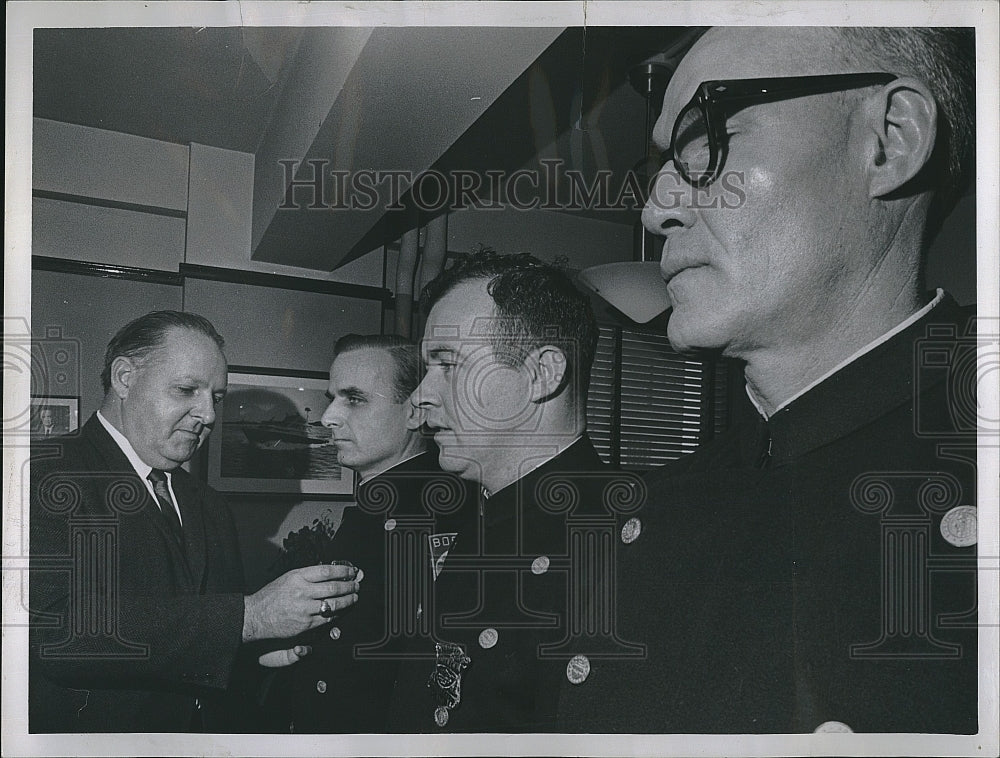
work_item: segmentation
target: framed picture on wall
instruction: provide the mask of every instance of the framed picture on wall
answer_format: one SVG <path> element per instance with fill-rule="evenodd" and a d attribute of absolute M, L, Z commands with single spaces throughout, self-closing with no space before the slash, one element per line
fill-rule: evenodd
<path fill-rule="evenodd" d="M 280 370 L 232 366 L 229 373 L 227 394 L 217 409 L 215 428 L 208 440 L 207 480 L 212 487 L 223 492 L 295 494 L 314 496 L 351 496 L 354 491 L 355 472 L 339 466 L 336 448 L 331 439 L 331 432 L 321 424 L 321 417 L 328 404 L 326 397 L 327 377 L 319 372 L 288 372 Z"/>
<path fill-rule="evenodd" d="M 78 430 L 79 426 L 79 397 L 73 396 L 53 396 L 30 396 L 30 435 L 33 440 L 41 440 L 51 437 L 69 434 Z"/>

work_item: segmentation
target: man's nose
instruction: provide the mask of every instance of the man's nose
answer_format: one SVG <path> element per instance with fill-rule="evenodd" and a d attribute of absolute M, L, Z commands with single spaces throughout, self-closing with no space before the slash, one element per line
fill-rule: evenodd
<path fill-rule="evenodd" d="M 216 408 L 214 396 L 208 393 L 199 396 L 199 401 L 193 410 L 192 415 L 199 420 L 202 425 L 206 426 L 210 426 L 214 423 L 216 416 Z"/>
<path fill-rule="evenodd" d="M 440 401 L 439 396 L 434 386 L 434 381 L 431 377 L 430 373 L 427 373 L 419 384 L 410 395 L 409 401 L 416 409 L 425 410 L 432 407 L 440 406 Z"/>
<path fill-rule="evenodd" d="M 672 160 L 666 163 L 657 174 L 650 190 L 650 196 L 646 203 L 641 216 L 643 224 L 650 233 L 660 236 L 666 236 L 675 228 L 689 227 L 695 222 L 695 214 L 693 208 L 697 201 L 696 193 L 706 194 L 706 190 L 697 188 L 687 183 L 677 171 Z"/>
<path fill-rule="evenodd" d="M 325 427 L 332 428 L 336 428 L 340 426 L 342 422 L 342 417 L 335 401 L 331 401 L 321 418 L 321 422 Z"/>

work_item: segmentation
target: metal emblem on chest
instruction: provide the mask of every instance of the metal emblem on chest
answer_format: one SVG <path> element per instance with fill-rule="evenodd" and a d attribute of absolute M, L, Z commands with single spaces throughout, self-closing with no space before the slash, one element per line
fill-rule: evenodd
<path fill-rule="evenodd" d="M 435 644 L 436 659 L 435 666 L 427 685 L 431 689 L 438 704 L 434 714 L 435 723 L 440 727 L 446 726 L 449 716 L 449 711 L 459 705 L 461 698 L 461 689 L 462 671 L 472 662 L 461 645 L 446 642 Z"/>

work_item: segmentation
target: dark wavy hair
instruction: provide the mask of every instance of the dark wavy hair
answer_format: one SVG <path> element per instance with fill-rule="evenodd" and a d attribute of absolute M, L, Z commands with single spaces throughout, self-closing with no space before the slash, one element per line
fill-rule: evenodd
<path fill-rule="evenodd" d="M 151 312 L 132 320 L 117 332 L 107 346 L 101 376 L 102 386 L 105 393 L 111 390 L 111 369 L 113 361 L 118 357 L 126 357 L 135 361 L 143 361 L 155 350 L 163 347 L 168 332 L 173 329 L 188 329 L 205 335 L 213 340 L 221 351 L 224 347 L 224 340 L 206 318 L 193 313 L 168 310 Z"/>
<path fill-rule="evenodd" d="M 393 379 L 393 401 L 398 404 L 406 401 L 422 379 L 421 362 L 417 345 L 411 341 L 400 336 L 388 334 L 373 334 L 369 335 L 347 334 L 336 341 L 334 348 L 334 360 L 340 355 L 348 352 L 367 349 L 382 350 L 391 356 L 395 369 Z"/>
<path fill-rule="evenodd" d="M 568 363 L 563 386 L 573 381 L 578 387 L 578 395 L 585 398 L 598 338 L 598 328 L 589 298 L 576 287 L 563 268 L 545 263 L 529 254 L 500 254 L 487 248 L 456 259 L 455 263 L 426 285 L 421 294 L 421 307 L 426 315 L 437 301 L 460 283 L 473 280 L 487 280 L 487 290 L 495 303 L 495 312 L 491 316 L 488 336 L 497 359 L 510 366 L 521 365 L 531 350 L 550 344 L 562 347 Z"/>

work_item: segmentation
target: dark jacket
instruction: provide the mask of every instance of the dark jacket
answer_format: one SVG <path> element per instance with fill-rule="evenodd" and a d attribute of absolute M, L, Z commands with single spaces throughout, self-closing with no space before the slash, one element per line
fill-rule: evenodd
<path fill-rule="evenodd" d="M 430 636 L 417 642 L 401 666 L 390 709 L 390 732 L 543 732 L 556 730 L 560 683 L 567 677 L 567 663 L 577 654 L 638 653 L 614 638 L 613 630 L 582 617 L 583 598 L 596 586 L 592 580 L 613 562 L 613 555 L 601 551 L 614 546 L 609 540 L 621 494 L 614 489 L 626 478 L 606 468 L 586 436 L 511 485 L 452 516 L 437 519 L 437 534 L 458 534 L 436 580 L 432 581 L 432 598 L 424 610 L 432 612 Z M 443 707 L 442 690 L 427 686 L 431 675 L 442 671 L 436 660 L 436 642 L 456 644 L 470 661 L 461 673 L 459 703 L 447 711 L 447 721 L 442 726 L 435 718 L 436 709 Z"/>
<path fill-rule="evenodd" d="M 176 543 L 151 495 L 95 414 L 76 435 L 32 448 L 30 545 L 32 621 L 29 676 L 29 731 L 34 732 L 169 732 L 190 730 L 196 714 L 207 731 L 237 731 L 226 695 L 243 635 L 243 572 L 232 515 L 221 497 L 180 469 L 173 476 L 173 488 L 183 515 L 185 550 Z"/>
<path fill-rule="evenodd" d="M 948 298 L 921 320 L 847 366 L 765 420 L 747 403 L 736 426 L 703 448 L 647 476 L 648 503 L 639 515 L 641 534 L 623 550 L 617 585 L 623 634 L 647 645 L 648 657 L 640 662 L 619 661 L 596 666 L 584 687 L 566 688 L 562 706 L 572 732 L 807 733 L 836 721 L 857 732 L 977 732 L 976 546 L 958 546 L 969 527 L 953 520 L 976 505 L 975 342 L 958 307 Z"/>
<path fill-rule="evenodd" d="M 348 560 L 363 572 L 358 602 L 337 616 L 332 622 L 299 637 L 295 643 L 312 645 L 312 654 L 293 666 L 279 671 L 268 689 L 264 708 L 272 731 L 303 733 L 384 733 L 389 701 L 399 662 L 413 637 L 425 634 L 416 618 L 430 578 L 429 540 L 437 516 L 457 511 L 469 497 L 469 486 L 455 475 L 440 471 L 436 448 L 405 461 L 358 486 L 358 506 L 346 508 L 328 553 L 338 560 Z"/>

